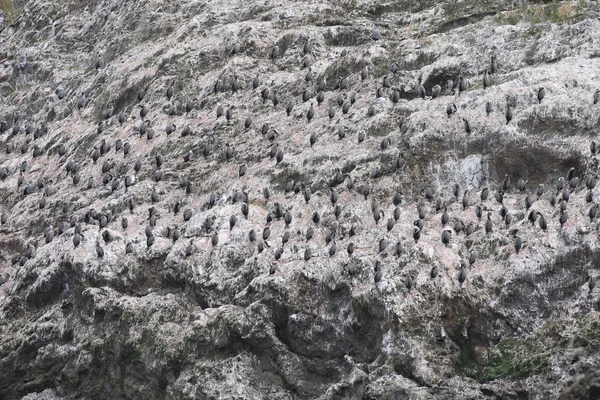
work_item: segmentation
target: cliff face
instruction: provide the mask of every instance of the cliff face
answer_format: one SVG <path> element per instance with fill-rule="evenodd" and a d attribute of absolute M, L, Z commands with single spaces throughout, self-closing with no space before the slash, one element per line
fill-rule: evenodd
<path fill-rule="evenodd" d="M 597 388 L 595 367 L 600 361 L 599 289 L 592 284 L 600 273 L 598 220 L 588 212 L 600 199 L 595 183 L 599 160 L 589 145 L 598 142 L 599 105 L 593 95 L 600 86 L 600 12 L 597 2 L 523 3 L 480 1 L 410 2 L 406 1 L 256 2 L 206 1 L 0 1 L 0 215 L 0 399 L 158 398 L 321 399 L 550 399 L 592 399 Z M 496 62 L 484 87 L 484 76 L 493 55 Z M 442 226 L 445 205 L 449 221 Z"/>

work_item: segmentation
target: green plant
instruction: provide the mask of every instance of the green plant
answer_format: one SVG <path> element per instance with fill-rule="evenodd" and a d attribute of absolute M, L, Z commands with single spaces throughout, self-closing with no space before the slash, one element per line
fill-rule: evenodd
<path fill-rule="evenodd" d="M 526 377 L 534 373 L 540 372 L 546 369 L 548 365 L 548 357 L 543 346 L 534 339 L 506 339 L 501 342 L 494 348 L 489 350 L 488 357 L 488 362 L 481 373 L 480 381 L 488 381 L 501 378 L 509 378 L 516 379 Z"/>

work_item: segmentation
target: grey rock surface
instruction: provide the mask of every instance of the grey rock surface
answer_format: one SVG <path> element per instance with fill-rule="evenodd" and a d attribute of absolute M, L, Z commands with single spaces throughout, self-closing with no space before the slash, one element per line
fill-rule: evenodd
<path fill-rule="evenodd" d="M 589 182 L 598 175 L 598 155 L 590 147 L 599 141 L 600 103 L 593 100 L 600 86 L 600 9 L 596 1 L 526 3 L 479 1 L 406 2 L 333 0 L 329 2 L 255 1 L 0 1 L 0 215 L 0 305 L 0 399 L 196 399 L 509 399 L 592 398 L 600 355 L 599 277 L 600 253 L 598 218 L 588 212 L 600 201 L 598 189 Z M 493 55 L 496 60 L 489 87 L 483 88 L 483 75 Z M 444 228 L 437 200 L 448 209 L 449 220 Z M 442 231 L 451 230 L 448 244 L 442 243 Z M 424 223 L 415 241 L 415 220 Z M 485 233 L 488 211 L 494 228 Z M 517 188 L 520 179 L 528 180 L 523 193 Z M 567 195 L 565 215 L 558 204 Z M 336 218 L 332 190 L 340 208 Z M 398 212 L 391 198 L 399 193 Z M 431 98 L 437 84 L 442 94 Z M 578 182 L 567 179 L 570 168 Z M 527 210 L 527 194 L 535 201 Z"/>

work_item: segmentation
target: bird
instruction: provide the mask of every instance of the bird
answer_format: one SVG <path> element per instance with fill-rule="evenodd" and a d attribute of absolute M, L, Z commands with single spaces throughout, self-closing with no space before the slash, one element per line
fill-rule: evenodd
<path fill-rule="evenodd" d="M 486 234 L 488 234 L 492 232 L 493 227 L 493 223 L 491 219 L 492 212 L 488 212 L 487 216 L 487 220 L 485 226 Z"/>
<path fill-rule="evenodd" d="M 502 204 L 504 199 L 504 195 L 503 191 L 499 190 L 497 190 L 494 195 L 496 201 L 500 204 Z"/>
<path fill-rule="evenodd" d="M 413 229 L 413 239 L 415 240 L 415 244 L 420 238 L 420 228 L 416 226 L 414 226 Z"/>
<path fill-rule="evenodd" d="M 530 210 L 528 209 L 533 205 L 534 201 L 533 196 L 529 195 L 527 195 L 525 199 L 525 202 L 526 210 Z"/>
<path fill-rule="evenodd" d="M 538 90 L 537 94 L 537 98 L 540 105 L 542 101 L 545 96 L 546 91 L 544 87 L 540 87 Z"/>
<path fill-rule="evenodd" d="M 417 95 L 423 99 L 425 99 L 426 95 L 426 91 L 424 87 L 420 82 L 417 88 Z"/>
<path fill-rule="evenodd" d="M 513 118 L 513 113 L 511 108 L 509 104 L 507 104 L 505 114 L 506 122 L 507 126 Z"/>
<path fill-rule="evenodd" d="M 509 175 L 505 173 L 505 177 L 502 182 L 502 191 L 505 192 L 509 190 L 511 185 L 511 180 Z"/>
<path fill-rule="evenodd" d="M 442 233 L 442 243 L 446 246 L 448 246 L 450 239 L 451 231 L 447 230 L 444 230 Z"/>
<path fill-rule="evenodd" d="M 485 68 L 482 80 L 483 88 L 484 90 L 488 87 L 490 86 L 490 79 L 488 74 L 488 70 L 486 69 Z"/>
<path fill-rule="evenodd" d="M 99 242 L 96 242 L 96 251 L 97 255 L 99 258 L 103 258 L 104 256 L 104 251 L 102 247 L 100 246 Z"/>
<path fill-rule="evenodd" d="M 588 281 L 589 294 L 590 296 L 597 283 L 597 277 L 595 276 L 590 276 L 589 280 Z"/>
<path fill-rule="evenodd" d="M 567 221 L 568 219 L 568 215 L 566 210 L 562 212 L 561 213 L 559 217 L 559 221 L 561 228 L 562 228 Z"/>
<path fill-rule="evenodd" d="M 314 116 L 314 111 L 313 104 L 312 101 L 309 110 L 307 112 L 307 118 L 308 122 L 310 122 Z"/>
<path fill-rule="evenodd" d="M 537 212 L 535 210 L 531 210 L 528 216 L 529 223 L 530 222 L 532 225 L 536 223 L 537 217 Z"/>
<path fill-rule="evenodd" d="M 397 256 L 395 257 L 400 257 L 403 252 L 403 246 L 401 241 L 397 241 L 394 247 L 394 254 Z"/>
<path fill-rule="evenodd" d="M 166 92 L 166 95 L 169 100 L 171 99 L 174 94 L 175 89 L 174 85 L 174 81 L 171 81 L 171 82 Z"/>
<path fill-rule="evenodd" d="M 456 105 L 453 103 L 448 103 L 446 107 L 446 112 L 448 116 L 448 118 L 450 118 L 452 114 L 456 113 L 457 109 Z"/>
<path fill-rule="evenodd" d="M 493 74 L 497 72 L 497 68 L 496 57 L 495 55 L 492 55 L 490 60 L 489 71 L 490 74 Z"/>
<path fill-rule="evenodd" d="M 309 261 L 311 257 L 311 249 L 307 247 L 305 250 L 304 255 L 304 261 Z"/>
<path fill-rule="evenodd" d="M 472 133 L 471 132 L 471 127 L 469 122 L 468 119 L 464 118 L 463 117 L 465 132 L 468 134 Z"/>
<path fill-rule="evenodd" d="M 461 267 L 458 276 L 458 280 L 460 285 L 462 286 L 462 285 L 465 281 L 467 277 L 467 273 L 465 269 L 463 264 L 461 264 Z"/>
<path fill-rule="evenodd" d="M 514 243 L 515 253 L 516 251 L 517 255 L 522 248 L 522 244 L 523 244 L 521 237 L 517 236 Z"/>
<path fill-rule="evenodd" d="M 492 110 L 492 106 L 491 102 L 487 101 L 486 104 L 485 109 L 487 117 L 488 115 L 489 117 L 489 113 L 490 114 Z"/>
<path fill-rule="evenodd" d="M 469 260 L 469 264 L 472 265 L 477 261 L 478 257 L 478 252 L 475 250 L 473 250 L 470 255 Z"/>
<path fill-rule="evenodd" d="M 466 235 L 467 236 L 471 235 L 475 230 L 475 224 L 472 222 L 470 222 L 465 231 Z"/>
<path fill-rule="evenodd" d="M 486 200 L 488 197 L 489 193 L 489 189 L 487 186 L 483 188 L 481 193 L 480 196 L 482 202 Z"/>
<path fill-rule="evenodd" d="M 283 253 L 283 248 L 277 248 L 274 253 L 274 256 L 275 260 L 279 260 L 281 257 Z"/>
<path fill-rule="evenodd" d="M 430 274 L 430 278 L 432 279 L 435 279 L 438 275 L 438 267 L 439 266 L 435 265 L 431 268 Z"/>
<path fill-rule="evenodd" d="M 438 97 L 441 91 L 441 86 L 439 85 L 435 85 L 432 89 L 432 95 L 431 100 L 432 100 Z"/>
<path fill-rule="evenodd" d="M 469 190 L 467 189 L 466 191 L 465 189 L 462 200 L 463 211 L 467 209 L 469 205 L 469 197 L 468 199 Z"/>
<path fill-rule="evenodd" d="M 466 91 L 469 85 L 469 81 L 465 79 L 464 78 L 462 75 L 459 75 L 458 80 L 459 81 L 458 84 L 459 95 L 464 91 Z"/>
<path fill-rule="evenodd" d="M 596 104 L 600 102 L 600 89 L 597 89 L 594 94 L 593 99 L 593 104 Z"/>
<path fill-rule="evenodd" d="M 413 279 L 409 274 L 405 280 L 405 286 L 407 289 L 409 293 L 410 293 L 413 286 Z"/>
<path fill-rule="evenodd" d="M 379 28 L 375 27 L 374 27 L 371 32 L 371 35 L 372 39 L 376 41 L 380 39 L 381 36 Z"/>

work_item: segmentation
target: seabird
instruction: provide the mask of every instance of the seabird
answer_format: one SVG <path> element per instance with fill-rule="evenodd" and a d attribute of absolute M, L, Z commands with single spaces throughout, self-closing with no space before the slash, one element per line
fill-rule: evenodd
<path fill-rule="evenodd" d="M 104 251 L 102 247 L 100 245 L 98 241 L 96 243 L 96 251 L 97 255 L 99 258 L 103 258 L 104 256 Z"/>
<path fill-rule="evenodd" d="M 541 103 L 541 102 L 545 96 L 546 91 L 544 87 L 542 87 L 538 89 L 537 98 L 539 102 L 540 105 Z"/>
<path fill-rule="evenodd" d="M 446 112 L 448 116 L 448 118 L 450 118 L 452 114 L 456 113 L 457 109 L 456 105 L 453 103 L 448 103 L 446 107 Z"/>
<path fill-rule="evenodd" d="M 380 31 L 378 27 L 374 27 L 371 32 L 371 36 L 373 40 L 379 40 L 381 36 L 380 35 Z"/>
<path fill-rule="evenodd" d="M 513 117 L 512 109 L 511 108 L 509 104 L 507 104 L 505 113 L 505 117 L 507 122 L 505 123 L 508 125 L 512 119 Z"/>
<path fill-rule="evenodd" d="M 491 219 L 492 212 L 488 212 L 487 216 L 487 220 L 485 226 L 486 234 L 488 234 L 492 232 L 493 228 L 493 223 Z"/>
<path fill-rule="evenodd" d="M 489 73 L 492 74 L 496 73 L 497 71 L 496 56 L 494 55 L 492 55 L 490 60 Z"/>
<path fill-rule="evenodd" d="M 313 102 L 312 104 L 312 101 L 309 109 L 307 113 L 307 118 L 308 122 L 310 122 L 314 116 Z"/>

